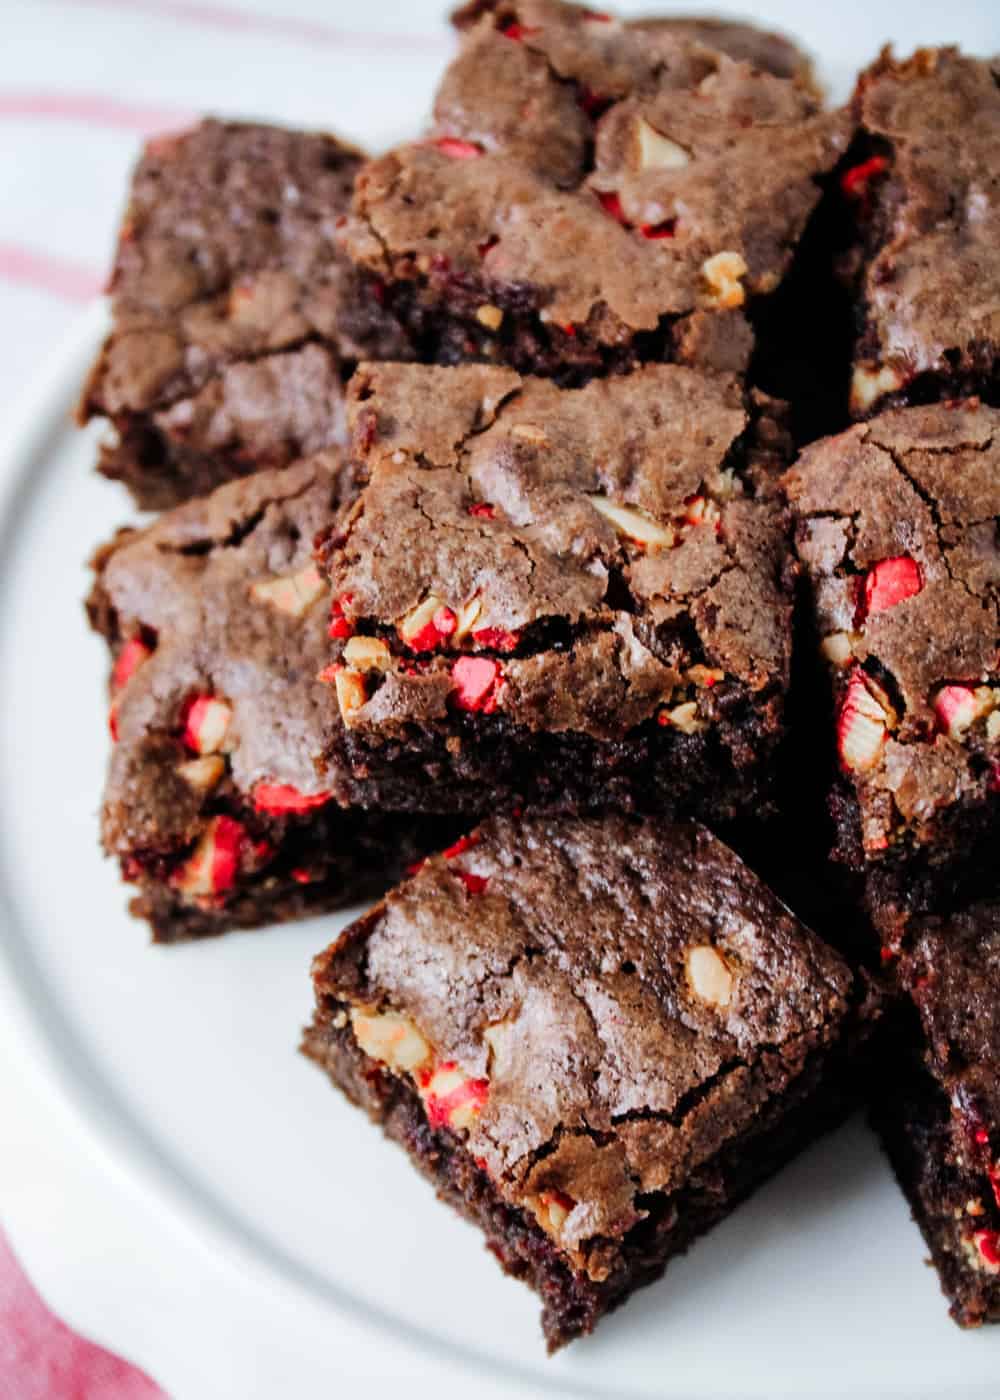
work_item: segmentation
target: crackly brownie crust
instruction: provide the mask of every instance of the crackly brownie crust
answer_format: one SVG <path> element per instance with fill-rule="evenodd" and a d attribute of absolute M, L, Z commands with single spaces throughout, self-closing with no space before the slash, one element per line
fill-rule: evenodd
<path fill-rule="evenodd" d="M 1000 806 L 997 799 L 1000 753 L 998 593 L 1000 589 L 1000 411 L 972 402 L 894 410 L 807 449 L 785 479 L 795 513 L 797 552 L 808 576 L 816 638 L 832 673 L 839 766 L 833 798 L 840 856 L 855 868 L 868 870 L 875 900 L 920 909 L 955 894 L 958 876 L 971 878 L 992 862 Z M 828 751 L 821 737 L 815 751 Z"/>
<path fill-rule="evenodd" d="M 771 756 L 780 738 L 790 650 L 791 580 L 781 508 L 773 497 L 774 464 L 782 449 L 756 428 L 735 377 L 706 377 L 681 366 L 654 366 L 570 391 L 496 367 L 361 366 L 349 390 L 354 449 L 362 490 L 320 552 L 335 594 L 331 674 L 345 721 L 341 739 L 355 801 L 416 808 L 435 802 L 480 814 L 519 799 L 590 808 L 606 804 L 729 816 L 752 802 L 767 806 Z"/>
<path fill-rule="evenodd" d="M 604 1312 L 660 1273 L 668 1258 L 720 1217 L 839 1103 L 836 1092 L 818 1108 L 807 1102 L 851 1019 L 852 978 L 840 959 L 804 929 L 733 853 L 703 828 L 623 819 L 536 818 L 492 820 L 423 868 L 341 937 L 314 965 L 318 1012 L 303 1047 L 414 1156 L 444 1196 L 483 1227 L 502 1264 L 543 1293 L 543 1325 L 551 1349 L 590 1329 Z"/>
<path fill-rule="evenodd" d="M 785 35 L 750 23 L 704 15 L 670 15 L 644 17 L 623 21 L 628 32 L 655 34 L 664 31 L 681 38 L 697 42 L 725 54 L 731 58 L 748 62 L 754 67 L 782 78 L 797 78 L 806 83 L 814 82 L 811 61 L 798 45 Z M 515 16 L 515 7 L 504 0 L 470 0 L 452 13 L 451 22 L 461 31 L 467 30 L 486 14 Z M 603 12 L 589 11 L 593 23 L 611 23 L 613 17 Z"/>
<path fill-rule="evenodd" d="M 95 559 L 96 581 L 88 604 L 92 621 L 113 649 L 111 728 L 115 737 L 102 812 L 102 843 L 138 888 L 132 911 L 150 922 L 157 940 L 168 941 L 297 917 L 382 889 L 410 860 L 441 837 L 432 820 L 419 835 L 404 820 L 340 809 L 337 776 L 323 764 L 339 719 L 316 675 L 326 659 L 327 592 L 310 561 L 313 535 L 329 525 L 342 488 L 340 458 L 330 452 L 280 471 L 261 473 L 168 513 L 146 531 L 123 531 Z"/>
<path fill-rule="evenodd" d="M 100 470 L 127 483 L 142 506 L 166 507 L 257 468 L 278 467 L 339 442 L 343 435 L 342 377 L 359 356 L 406 356 L 406 341 L 334 244 L 336 223 L 346 210 L 362 154 L 330 136 L 295 132 L 269 126 L 207 120 L 190 131 L 150 141 L 135 171 L 111 280 L 113 328 L 82 394 L 80 417 L 105 416 L 114 426 L 114 436 L 103 451 Z"/>
<path fill-rule="evenodd" d="M 955 1320 L 964 1325 L 1000 1320 L 1000 906 L 992 901 L 973 905 L 952 914 L 910 919 L 907 940 L 891 963 L 897 980 L 911 1003 L 910 1021 L 895 1039 L 896 1052 L 886 1073 L 876 1108 L 876 1122 L 929 1247 Z"/>
<path fill-rule="evenodd" d="M 859 134 L 842 184 L 859 226 L 857 242 L 849 261 L 858 307 L 858 331 L 851 409 L 858 418 L 893 403 L 918 403 L 977 393 L 993 402 L 1000 401 L 1000 199 L 994 176 L 1000 157 L 1000 59 L 971 58 L 954 48 L 922 49 L 900 61 L 887 49 L 859 79 L 851 106 Z"/>
<path fill-rule="evenodd" d="M 666 359 L 726 370 L 745 370 L 754 340 L 744 309 L 777 287 L 820 192 L 815 178 L 833 166 L 847 139 L 843 116 L 822 114 L 806 83 L 775 76 L 706 46 L 670 24 L 632 25 L 556 0 L 482 6 L 437 94 L 430 137 L 369 162 L 360 173 L 343 243 L 352 260 L 384 283 L 387 302 L 420 342 L 427 357 L 447 362 L 477 357 L 507 362 L 522 372 L 556 374 L 567 382 L 646 360 Z"/>

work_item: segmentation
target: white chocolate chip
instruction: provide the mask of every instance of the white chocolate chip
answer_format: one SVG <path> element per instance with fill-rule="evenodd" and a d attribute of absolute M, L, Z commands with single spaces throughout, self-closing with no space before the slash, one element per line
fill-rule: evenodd
<path fill-rule="evenodd" d="M 469 634 L 482 613 L 482 604 L 479 598 L 474 597 L 458 611 L 454 636 L 455 641 L 461 641 Z"/>
<path fill-rule="evenodd" d="M 428 1062 L 431 1057 L 431 1047 L 412 1020 L 404 1015 L 395 1011 L 371 1012 L 355 1007 L 350 1010 L 350 1019 L 356 1040 L 364 1053 L 397 1071 L 412 1073 Z"/>
<path fill-rule="evenodd" d="M 687 701 L 665 712 L 668 721 L 683 733 L 691 735 L 701 732 L 706 728 L 705 722 L 699 719 L 697 703 L 693 701 Z"/>
<path fill-rule="evenodd" d="M 549 440 L 544 430 L 529 423 L 517 423 L 511 427 L 511 434 L 537 445 L 547 445 Z"/>
<path fill-rule="evenodd" d="M 478 307 L 475 314 L 477 321 L 486 328 L 495 331 L 499 329 L 503 321 L 504 314 L 501 308 L 489 303 L 485 303 Z"/>
<path fill-rule="evenodd" d="M 431 594 L 402 619 L 398 626 L 399 634 L 403 641 L 408 644 L 433 621 L 435 615 L 444 605 L 441 599 L 435 595 Z"/>
<path fill-rule="evenodd" d="M 640 169 L 680 169 L 690 164 L 690 157 L 683 147 L 671 140 L 653 127 L 642 117 L 638 117 L 634 125 L 638 156 L 638 165 Z"/>
<path fill-rule="evenodd" d="M 391 656 L 387 643 L 378 638 L 360 635 L 355 635 L 348 640 L 343 650 L 343 659 L 350 666 L 362 671 L 373 669 L 385 670 L 390 666 Z"/>
<path fill-rule="evenodd" d="M 840 667 L 845 665 L 851 660 L 852 654 L 851 644 L 848 634 L 844 632 L 836 632 L 827 635 L 820 644 L 821 655 L 831 664 Z"/>
<path fill-rule="evenodd" d="M 367 696 L 363 679 L 360 673 L 351 669 L 344 668 L 337 671 L 334 678 L 337 698 L 342 717 L 346 724 L 350 724 L 350 716 L 366 704 Z"/>
<path fill-rule="evenodd" d="M 573 1205 L 567 1204 L 568 1198 L 559 1193 L 551 1191 L 544 1191 L 536 1195 L 525 1198 L 542 1229 L 557 1238 L 569 1215 Z"/>
<path fill-rule="evenodd" d="M 676 536 L 672 527 L 661 525 L 645 512 L 635 508 L 622 506 L 600 495 L 592 495 L 587 498 L 595 509 L 611 523 L 619 533 L 646 547 L 672 547 Z"/>
<path fill-rule="evenodd" d="M 708 667 L 701 664 L 695 664 L 688 669 L 686 676 L 696 687 L 706 689 L 710 688 L 724 679 L 725 673 L 722 669 Z"/>
<path fill-rule="evenodd" d="M 989 742 L 995 742 L 1000 736 L 1000 710 L 994 709 L 990 714 L 987 720 L 986 727 L 986 737 Z"/>
<path fill-rule="evenodd" d="M 216 786 L 222 777 L 225 770 L 225 761 L 217 755 L 206 755 L 180 764 L 177 769 L 178 774 L 191 786 L 199 791 L 206 791 Z"/>
<path fill-rule="evenodd" d="M 850 391 L 850 410 L 855 414 L 866 412 L 879 397 L 892 393 L 904 386 L 905 379 L 899 371 L 887 365 L 874 369 L 858 366 L 853 372 Z"/>
<path fill-rule="evenodd" d="M 689 949 L 686 958 L 687 977 L 694 994 L 705 1003 L 718 1007 L 728 1006 L 731 1000 L 734 981 L 733 975 L 728 965 L 716 949 L 709 945 L 699 945 Z"/>
<path fill-rule="evenodd" d="M 296 617 L 302 616 L 326 591 L 326 586 L 314 564 L 308 566 L 294 574 L 257 582 L 251 585 L 250 594 L 256 601 L 266 602 L 280 611 Z"/>
<path fill-rule="evenodd" d="M 709 290 L 708 304 L 714 307 L 728 309 L 741 306 L 745 300 L 745 291 L 740 280 L 748 273 L 748 267 L 742 255 L 735 251 L 722 251 L 707 259 L 702 265 L 701 271 Z"/>

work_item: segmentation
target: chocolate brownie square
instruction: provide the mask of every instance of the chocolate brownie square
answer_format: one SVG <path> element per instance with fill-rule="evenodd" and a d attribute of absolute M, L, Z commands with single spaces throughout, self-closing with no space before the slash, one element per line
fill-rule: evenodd
<path fill-rule="evenodd" d="M 767 807 L 789 669 L 793 574 L 773 469 L 783 445 L 767 412 L 748 407 L 735 376 L 704 376 L 686 367 L 657 365 L 571 389 L 488 365 L 437 366 L 361 365 L 349 389 L 355 466 L 362 488 L 319 553 L 334 590 L 329 670 L 345 725 L 335 732 L 334 761 L 351 771 L 350 798 L 366 806 L 486 813 L 524 800 L 578 808 L 615 806 L 726 817 Z"/>
<path fill-rule="evenodd" d="M 920 1033 L 896 1041 L 897 1052 L 886 1074 L 875 1112 L 876 1123 L 929 1248 L 955 1320 L 966 1327 L 1000 1319 L 1000 905 L 990 901 L 950 915 L 913 919 L 910 942 L 897 964 L 898 977 L 909 996 Z"/>
<path fill-rule="evenodd" d="M 975 393 L 1000 403 L 1000 193 L 996 178 L 1000 153 L 1000 59 L 969 58 L 954 48 L 918 50 L 912 57 L 898 61 L 888 49 L 860 78 L 851 104 L 859 133 L 840 181 L 857 223 L 857 239 L 851 258 L 859 328 L 851 397 L 852 414 L 860 418 L 891 404 L 914 404 Z"/>
<path fill-rule="evenodd" d="M 834 166 L 847 141 L 843 114 L 824 114 L 807 82 L 771 74 L 700 42 L 682 27 L 656 23 L 635 25 L 558 0 L 474 5 L 463 46 L 439 87 L 430 135 L 369 162 L 360 173 L 342 244 L 356 264 L 381 282 L 386 301 L 434 360 L 453 362 L 479 357 L 575 383 L 602 370 L 664 359 L 725 370 L 746 370 L 754 340 L 747 314 L 779 286 L 820 193 L 817 178 Z"/>
<path fill-rule="evenodd" d="M 892 410 L 806 449 L 785 480 L 797 519 L 795 545 L 809 582 L 814 639 L 829 667 L 836 712 L 827 733 L 836 734 L 837 770 L 832 781 L 839 856 L 863 875 L 879 912 L 937 909 L 995 869 L 995 844 L 1000 826 L 1000 411 L 972 401 Z M 817 713 L 816 759 L 831 752 Z"/>
<path fill-rule="evenodd" d="M 84 390 L 79 417 L 104 416 L 113 424 L 114 440 L 102 452 L 101 471 L 125 482 L 143 507 L 165 507 L 259 468 L 278 466 L 341 441 L 343 431 L 342 378 L 360 355 L 404 357 L 407 344 L 333 242 L 337 221 L 345 213 L 362 153 L 330 136 L 209 119 L 190 131 L 150 141 L 134 174 L 111 280 L 113 328 Z"/>
<path fill-rule="evenodd" d="M 95 558 L 96 580 L 88 603 L 92 621 L 113 648 L 111 728 L 114 741 L 102 814 L 103 845 L 138 889 L 132 911 L 149 921 L 158 942 L 200 936 L 325 910 L 385 887 L 415 855 L 441 840 L 441 824 L 425 820 L 419 832 L 405 819 L 341 809 L 336 775 L 322 763 L 340 719 L 316 673 L 324 663 L 327 626 L 326 589 L 311 561 L 313 534 L 329 525 L 341 486 L 340 459 L 329 452 L 302 463 L 228 484 L 209 497 L 178 507 L 145 531 L 124 531 Z"/>
<path fill-rule="evenodd" d="M 479 1226 L 504 1270 L 528 1283 L 543 1299 L 542 1326 L 551 1351 L 584 1333 L 668 1263 L 842 1111 L 859 988 L 841 959 L 805 929 L 734 854 L 703 827 L 613 816 L 598 818 L 494 818 L 436 858 L 345 932 L 314 964 L 317 1009 L 303 1049 L 408 1152 L 445 1200 Z"/>

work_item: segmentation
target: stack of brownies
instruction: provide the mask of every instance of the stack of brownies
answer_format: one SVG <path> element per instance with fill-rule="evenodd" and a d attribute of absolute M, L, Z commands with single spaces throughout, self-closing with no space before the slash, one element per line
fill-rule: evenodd
<path fill-rule="evenodd" d="M 329 136 L 213 121 L 148 145 L 135 175 L 112 278 L 113 328 L 82 395 L 81 415 L 109 421 L 99 467 L 161 516 L 99 549 L 88 612 L 112 649 L 110 765 L 101 833 L 159 941 L 173 941 L 325 911 L 401 882 L 314 962 L 317 1010 L 303 1047 L 483 1232 L 504 1268 L 538 1289 L 551 1349 L 584 1332 L 852 1104 L 875 1082 L 874 1115 L 960 1323 L 1000 1318 L 1000 887 L 992 853 L 1000 828 L 1000 411 L 1000 240 L 1000 67 L 946 49 L 874 62 L 845 110 L 825 110 L 806 59 L 783 37 L 712 19 L 622 20 L 555 0 L 474 0 L 454 16 L 461 40 L 422 136 L 371 161 Z"/>

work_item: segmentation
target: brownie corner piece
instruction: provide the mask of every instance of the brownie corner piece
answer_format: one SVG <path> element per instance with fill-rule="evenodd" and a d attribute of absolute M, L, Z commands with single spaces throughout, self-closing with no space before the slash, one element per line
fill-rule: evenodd
<path fill-rule="evenodd" d="M 817 741 L 816 752 L 828 754 L 840 854 L 854 869 L 864 871 L 876 898 L 929 909 L 995 867 L 994 849 L 1000 816 L 1000 705 L 997 538 L 1000 515 L 1000 411 L 971 401 L 894 409 L 806 449 L 784 480 L 794 512 L 796 550 L 808 581 L 814 638 L 832 686 L 834 742 Z"/>
<path fill-rule="evenodd" d="M 649 1281 L 817 1131 L 835 1121 L 849 1099 L 857 985 L 842 960 L 806 930 L 729 849 L 702 827 L 624 818 L 547 818 L 494 818 L 441 854 L 350 928 L 313 964 L 317 1008 L 302 1047 L 412 1158 L 447 1202 L 480 1227 L 505 1271 L 528 1282 L 543 1298 L 543 1327 L 550 1351 L 591 1330 L 599 1318 Z"/>
<path fill-rule="evenodd" d="M 752 348 L 751 312 L 779 286 L 820 194 L 819 181 L 838 159 L 847 141 L 844 115 L 824 112 L 807 82 L 768 70 L 748 31 L 694 22 L 626 21 L 557 0 L 466 7 L 461 48 L 438 89 L 430 135 L 370 161 L 359 175 L 344 242 L 350 257 L 383 285 L 387 304 L 442 363 L 476 356 L 576 382 L 604 369 L 668 359 L 720 370 L 745 370 Z"/>
<path fill-rule="evenodd" d="M 859 325 L 851 393 L 851 414 L 862 418 L 886 406 L 978 395 L 995 404 L 1000 400 L 1000 195 L 990 174 L 996 167 L 1000 145 L 1000 91 L 997 59 L 973 57 L 951 47 L 921 49 L 901 60 L 888 49 L 860 75 L 851 105 L 857 131 L 848 167 L 840 180 L 857 230 L 850 258 Z"/>
<path fill-rule="evenodd" d="M 110 424 L 99 465 L 103 474 L 123 481 L 145 508 L 166 508 L 257 469 L 276 468 L 340 442 L 343 432 L 342 382 L 348 367 L 362 355 L 407 354 L 405 340 L 335 244 L 336 222 L 346 213 L 362 153 L 331 136 L 254 123 L 206 120 L 191 129 L 148 141 L 135 170 L 119 236 L 110 287 L 112 328 L 83 388 L 79 418 L 102 417 Z"/>
<path fill-rule="evenodd" d="M 349 403 L 360 492 L 321 551 L 338 615 L 333 648 L 344 727 L 337 737 L 357 800 L 386 807 L 426 807 L 434 801 L 477 814 L 516 800 L 592 808 L 607 804 L 725 818 L 770 800 L 771 760 L 784 732 L 783 705 L 788 684 L 793 584 L 783 512 L 773 487 L 775 447 L 735 376 L 709 376 L 678 365 L 654 365 L 570 390 L 496 366 L 427 367 L 379 364 L 359 367 Z"/>
<path fill-rule="evenodd" d="M 875 1124 L 928 1247 L 954 1320 L 964 1327 L 1000 1321 L 1000 905 L 992 898 L 944 915 L 916 916 L 909 921 L 907 942 L 897 955 L 895 975 L 907 998 L 909 1016 L 906 1031 L 892 1038 L 893 1051 L 880 1077 L 873 1113 Z"/>
<path fill-rule="evenodd" d="M 110 726 L 114 740 L 102 808 L 102 844 L 137 890 L 132 911 L 149 922 L 156 940 L 168 942 L 320 912 L 385 888 L 419 852 L 441 839 L 449 824 L 427 819 L 422 839 L 406 819 L 342 808 L 336 772 L 322 765 L 330 727 L 340 723 L 328 686 L 317 679 L 327 657 L 328 593 L 311 560 L 312 537 L 330 524 L 340 489 L 341 460 L 330 452 L 280 471 L 258 473 L 166 513 L 147 529 L 121 532 L 94 556 L 95 581 L 87 604 L 92 623 L 112 648 Z"/>

